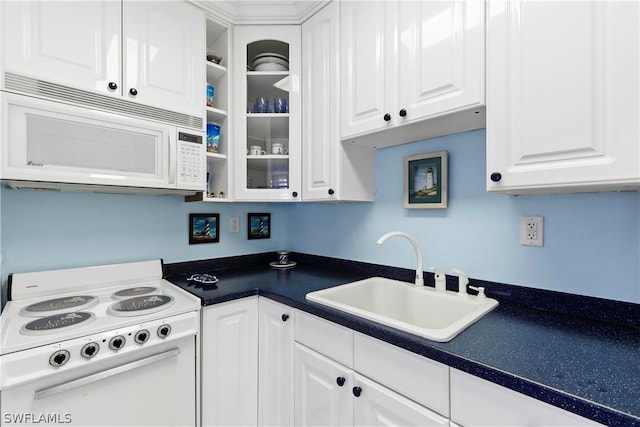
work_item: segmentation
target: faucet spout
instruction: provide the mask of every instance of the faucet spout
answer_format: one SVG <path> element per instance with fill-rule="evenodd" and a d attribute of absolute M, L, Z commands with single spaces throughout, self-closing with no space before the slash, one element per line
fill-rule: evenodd
<path fill-rule="evenodd" d="M 415 279 L 415 286 L 424 286 L 423 273 L 423 261 L 422 254 L 417 242 L 407 233 L 397 232 L 390 232 L 382 236 L 377 240 L 376 245 L 381 246 L 388 239 L 395 236 L 405 237 L 411 244 L 416 254 L 417 263 Z"/>

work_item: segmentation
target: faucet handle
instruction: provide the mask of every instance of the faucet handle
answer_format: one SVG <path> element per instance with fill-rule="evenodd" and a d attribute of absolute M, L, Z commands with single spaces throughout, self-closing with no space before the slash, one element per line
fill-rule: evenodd
<path fill-rule="evenodd" d="M 460 295 L 466 295 L 466 287 L 469 282 L 468 275 L 464 272 L 458 269 L 459 268 L 454 268 L 451 272 L 452 275 L 454 275 L 458 276 L 458 291 Z"/>

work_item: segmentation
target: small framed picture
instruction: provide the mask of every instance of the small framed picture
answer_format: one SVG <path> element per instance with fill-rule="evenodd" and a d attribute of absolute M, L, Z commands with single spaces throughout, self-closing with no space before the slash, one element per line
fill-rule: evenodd
<path fill-rule="evenodd" d="M 270 213 L 248 213 L 248 239 L 266 239 L 270 238 L 271 225 L 270 224 Z"/>
<path fill-rule="evenodd" d="M 215 243 L 219 242 L 219 229 L 220 215 L 216 213 L 213 214 L 209 213 L 204 214 L 189 214 L 189 244 L 210 243 Z"/>
<path fill-rule="evenodd" d="M 411 209 L 438 209 L 447 208 L 447 151 L 441 151 L 439 152 L 429 153 L 410 156 L 404 158 L 404 207 Z"/>

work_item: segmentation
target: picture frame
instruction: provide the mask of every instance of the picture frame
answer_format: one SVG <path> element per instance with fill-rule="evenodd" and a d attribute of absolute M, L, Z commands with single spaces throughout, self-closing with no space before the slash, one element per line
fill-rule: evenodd
<path fill-rule="evenodd" d="M 248 240 L 259 239 L 266 239 L 270 238 L 271 230 L 271 217 L 270 213 L 248 213 Z"/>
<path fill-rule="evenodd" d="M 403 188 L 404 208 L 411 209 L 443 209 L 447 208 L 448 200 L 448 155 L 447 151 L 440 151 L 436 152 L 415 155 L 404 157 L 404 184 Z"/>
<path fill-rule="evenodd" d="M 219 243 L 219 233 L 220 215 L 217 213 L 193 213 L 189 215 L 189 244 L 214 243 Z"/>

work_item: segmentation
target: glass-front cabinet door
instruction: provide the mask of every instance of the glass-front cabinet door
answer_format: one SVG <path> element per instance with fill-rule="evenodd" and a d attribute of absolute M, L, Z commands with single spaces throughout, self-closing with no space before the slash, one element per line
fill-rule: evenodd
<path fill-rule="evenodd" d="M 300 25 L 256 26 L 236 27 L 234 37 L 235 79 L 235 100 L 236 121 L 234 149 L 236 164 L 235 195 L 237 200 L 260 200 L 301 201 L 301 110 L 300 106 L 301 36 Z"/>

